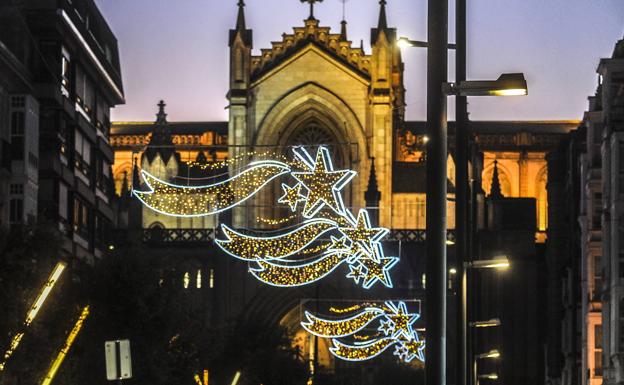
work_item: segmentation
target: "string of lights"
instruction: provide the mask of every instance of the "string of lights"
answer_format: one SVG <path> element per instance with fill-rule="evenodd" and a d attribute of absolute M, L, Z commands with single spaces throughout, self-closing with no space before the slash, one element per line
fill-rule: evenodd
<path fill-rule="evenodd" d="M 419 318 L 419 314 L 407 312 L 407 304 L 402 301 L 397 302 L 387 301 L 382 304 L 371 303 L 359 304 L 344 308 L 331 307 L 330 312 L 344 316 L 340 318 L 329 319 L 320 317 L 309 312 L 305 312 L 306 321 L 301 322 L 301 326 L 313 335 L 331 340 L 332 346 L 329 351 L 335 356 L 346 361 L 361 361 L 371 359 L 381 354 L 391 346 L 395 346 L 394 354 L 406 363 L 416 359 L 424 362 L 424 354 L 425 342 L 419 338 L 418 332 L 413 329 L 413 325 Z M 370 327 L 378 322 L 377 327 Z"/>

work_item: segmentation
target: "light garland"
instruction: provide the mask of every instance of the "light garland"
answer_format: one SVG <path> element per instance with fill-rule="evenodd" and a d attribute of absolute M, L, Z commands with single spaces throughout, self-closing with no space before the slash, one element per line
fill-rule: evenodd
<path fill-rule="evenodd" d="M 238 259 L 249 261 L 262 260 L 281 259 L 292 255 L 302 250 L 324 233 L 337 227 L 336 223 L 322 219 L 316 219 L 304 222 L 301 226 L 287 233 L 269 237 L 256 237 L 239 233 L 231 229 L 227 225 L 222 225 L 222 230 L 226 238 L 225 240 L 216 240 L 217 245 L 228 254 Z"/>
<path fill-rule="evenodd" d="M 396 303 L 388 301 L 381 305 L 373 304 L 357 305 L 343 309 L 329 308 L 334 313 L 345 314 L 360 311 L 352 316 L 338 319 L 327 319 L 305 312 L 306 320 L 300 324 L 305 330 L 318 337 L 330 339 L 333 346 L 329 349 L 333 355 L 341 359 L 349 361 L 361 361 L 371 359 L 381 354 L 391 346 L 395 346 L 394 354 L 405 362 L 410 362 L 415 358 L 424 362 L 425 341 L 420 339 L 418 333 L 412 327 L 419 317 L 419 314 L 408 313 L 406 303 L 402 301 Z M 369 329 L 370 325 L 379 320 L 379 326 L 374 332 L 365 334 L 361 332 Z"/>
<path fill-rule="evenodd" d="M 170 183 L 157 178 L 144 170 L 140 171 L 149 190 L 145 191 L 133 190 L 133 194 L 145 205 L 155 211 L 165 215 L 180 217 L 198 217 L 212 215 L 229 209 L 242 203 L 254 195 L 263 187 L 278 176 L 288 173 L 291 169 L 284 163 L 272 161 L 263 161 L 250 164 L 250 168 L 231 178 L 211 185 L 201 186 L 187 186 Z"/>
<path fill-rule="evenodd" d="M 392 284 L 389 272 L 398 261 L 397 257 L 385 257 L 380 241 L 390 231 L 385 228 L 372 227 L 367 210 L 360 210 L 356 218 L 346 209 L 341 192 L 357 173 L 351 170 L 334 170 L 329 150 L 320 145 L 314 157 L 303 147 L 293 147 L 294 160 L 290 161 L 261 160 L 250 163 L 248 168 L 224 181 L 207 186 L 186 186 L 174 184 L 158 179 L 143 169 L 142 173 L 149 190 L 144 192 L 133 190 L 134 194 L 147 206 L 160 213 L 173 216 L 192 217 L 211 215 L 235 207 L 254 195 L 271 181 L 281 176 L 289 175 L 296 183 L 282 183 L 283 195 L 276 201 L 288 206 L 293 214 L 299 210 L 306 220 L 293 230 L 276 236 L 266 231 L 255 234 L 243 234 L 225 225 L 220 225 L 225 238 L 216 240 L 216 244 L 229 255 L 251 263 L 250 272 L 258 279 L 270 285 L 290 287 L 310 284 L 329 274 L 342 264 L 348 263 L 350 272 L 345 276 L 367 289 L 378 283 L 391 288 Z M 257 218 L 259 222 L 277 225 L 293 220 L 297 213 L 287 218 L 269 220 Z M 331 244 L 315 244 L 325 232 L 331 232 Z M 237 162 L 261 154 L 252 152 L 224 162 Z M 311 256 L 302 260 L 301 256 Z"/>

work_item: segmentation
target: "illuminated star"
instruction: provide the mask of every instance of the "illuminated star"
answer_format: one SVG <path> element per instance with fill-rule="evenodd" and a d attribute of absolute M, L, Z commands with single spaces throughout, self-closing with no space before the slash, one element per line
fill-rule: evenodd
<path fill-rule="evenodd" d="M 331 238 L 332 244 L 329 246 L 328 251 L 343 252 L 349 252 L 350 248 L 347 244 L 347 240 L 349 240 L 345 237 L 337 238 L 333 236 L 331 236 Z"/>
<path fill-rule="evenodd" d="M 408 361 L 409 352 L 407 347 L 403 344 L 402 343 L 400 344 L 395 346 L 395 350 L 393 354 L 406 362 L 412 361 L 411 360 L 411 359 Z"/>
<path fill-rule="evenodd" d="M 381 323 L 380 327 L 377 330 L 383 332 L 385 336 L 387 336 L 391 334 L 394 328 L 393 329 L 392 322 L 389 320 L 382 320 Z"/>
<path fill-rule="evenodd" d="M 362 265 L 356 265 L 358 266 L 353 265 L 349 265 L 350 271 L 346 276 L 348 278 L 353 278 L 356 284 L 359 284 L 360 279 L 364 277 L 365 275 L 362 270 Z"/>
<path fill-rule="evenodd" d="M 400 260 L 395 257 L 378 257 L 378 261 L 368 257 L 360 258 L 360 262 L 366 269 L 366 275 L 363 287 L 367 289 L 371 287 L 375 282 L 379 281 L 387 287 L 392 288 L 392 283 L 389 274 L 389 270 Z"/>
<path fill-rule="evenodd" d="M 359 211 L 357 221 L 354 227 L 348 228 L 340 228 L 340 231 L 344 233 L 354 244 L 354 252 L 360 250 L 366 254 L 374 257 L 373 247 L 390 231 L 385 228 L 372 228 L 370 222 L 369 216 L 367 211 L 363 209 Z"/>
<path fill-rule="evenodd" d="M 349 181 L 354 177 L 356 173 L 350 170 L 346 170 L 334 171 L 329 152 L 327 148 L 319 146 L 313 170 L 304 172 L 293 172 L 292 174 L 308 191 L 303 212 L 303 214 L 307 219 L 313 216 L 326 205 L 340 215 L 344 214 L 344 204 L 340 192 Z"/>
<path fill-rule="evenodd" d="M 392 337 L 394 338 L 403 337 L 409 340 L 413 338 L 413 331 L 412 326 L 420 316 L 417 314 L 411 314 L 407 312 L 407 308 L 405 302 L 400 302 L 397 306 L 389 302 L 385 303 L 388 305 L 394 314 L 386 315 L 386 316 L 393 326 L 393 332 Z"/>
<path fill-rule="evenodd" d="M 291 187 L 286 184 L 282 183 L 282 187 L 284 191 L 284 195 L 278 199 L 278 203 L 288 204 L 292 212 L 296 211 L 296 209 L 298 202 L 305 201 L 305 197 L 301 193 L 301 184 L 298 184 L 293 187 Z"/>
<path fill-rule="evenodd" d="M 407 353 L 404 359 L 405 362 L 409 362 L 416 358 L 423 362 L 425 361 L 424 353 L 425 345 L 425 341 L 420 341 L 416 335 L 413 339 L 403 343 L 403 346 L 407 349 Z"/>

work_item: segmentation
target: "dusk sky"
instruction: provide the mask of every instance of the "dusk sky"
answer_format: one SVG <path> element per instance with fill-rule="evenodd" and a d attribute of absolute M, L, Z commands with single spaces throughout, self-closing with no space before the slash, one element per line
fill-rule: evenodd
<path fill-rule="evenodd" d="M 504 72 L 524 72 L 529 84 L 529 96 L 506 98 L 481 97 L 469 99 L 470 118 L 476 120 L 580 119 L 587 105 L 587 96 L 594 93 L 597 84 L 596 67 L 600 58 L 610 56 L 615 43 L 624 33 L 624 0 L 468 0 L 468 79 L 493 79 Z M 227 120 L 228 52 L 228 30 L 234 27 L 237 9 L 235 0 L 96 0 L 119 41 L 126 98 L 126 104 L 113 110 L 113 120 L 153 120 L 158 100 L 165 99 L 170 121 Z M 297 0 L 246 0 L 247 27 L 253 29 L 254 54 L 270 46 L 271 41 L 281 40 L 282 32 L 292 32 L 292 26 L 301 26 L 308 15 L 308 6 Z M 426 49 L 412 48 L 403 51 L 407 94 L 407 119 L 424 121 L 426 108 Z M 426 41 L 426 0 L 388 0 L 388 25 L 397 28 L 399 36 Z M 370 30 L 377 22 L 379 7 L 377 0 L 348 0 L 346 4 L 349 37 L 357 46 L 363 38 L 366 53 L 370 53 Z M 326 0 L 315 7 L 315 15 L 323 24 L 338 30 L 342 15 L 342 3 L 338 0 Z M 454 41 L 454 10 L 450 5 L 449 40 Z M 452 79 L 454 55 L 450 54 L 450 79 Z M 452 100 L 449 99 L 449 119 L 453 118 Z"/>

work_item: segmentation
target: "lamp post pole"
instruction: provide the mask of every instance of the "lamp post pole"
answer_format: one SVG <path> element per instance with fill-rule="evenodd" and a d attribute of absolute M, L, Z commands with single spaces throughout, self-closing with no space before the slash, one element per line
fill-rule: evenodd
<path fill-rule="evenodd" d="M 467 98 L 461 94 L 456 95 L 455 142 L 456 181 L 455 186 L 456 196 L 455 219 L 455 245 L 457 276 L 461 281 L 457 286 L 456 305 L 457 312 L 456 325 L 457 344 L 456 385 L 467 385 L 468 381 L 467 358 L 468 345 L 467 340 L 467 276 L 464 264 L 467 260 L 467 242 L 468 228 L 467 224 L 468 170 L 467 152 L 468 140 L 468 127 Z M 456 70 L 455 81 L 458 85 L 466 79 L 466 0 L 456 0 Z"/>
<path fill-rule="evenodd" d="M 427 67 L 427 128 L 428 132 L 426 178 L 427 185 L 426 206 L 426 304 L 426 338 L 427 342 L 425 375 L 427 385 L 446 385 L 446 296 L 447 274 L 446 243 L 447 159 L 447 141 L 446 96 L 441 86 L 447 82 L 448 0 L 428 0 L 428 44 Z"/>

